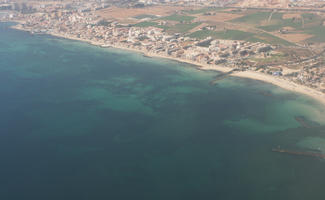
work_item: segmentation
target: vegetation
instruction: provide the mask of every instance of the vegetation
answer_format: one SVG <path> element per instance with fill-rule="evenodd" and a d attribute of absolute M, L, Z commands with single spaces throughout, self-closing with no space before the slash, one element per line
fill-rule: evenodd
<path fill-rule="evenodd" d="M 240 18 L 232 20 L 232 22 L 250 24 L 256 27 L 265 31 L 267 31 L 263 33 L 259 34 L 253 38 L 251 38 L 251 42 L 252 41 L 266 42 L 271 44 L 290 45 L 294 45 L 294 44 L 285 40 L 267 33 L 266 32 L 272 32 L 283 30 L 287 27 L 293 28 L 289 32 L 293 33 L 306 34 L 310 34 L 315 36 L 307 40 L 309 41 L 318 42 L 325 42 L 325 35 L 324 33 L 325 29 L 323 26 L 319 26 L 322 24 L 322 18 L 316 14 L 308 13 L 304 13 L 300 15 L 298 13 L 297 17 L 293 16 L 292 18 L 283 19 L 284 13 L 273 13 L 270 19 L 271 13 L 269 12 L 256 12 L 254 13 L 248 14 Z"/>
<path fill-rule="evenodd" d="M 167 30 L 171 27 L 168 26 L 160 25 L 156 22 L 152 21 L 145 21 L 147 22 L 142 22 L 132 25 L 135 27 L 141 27 L 143 28 L 152 26 L 153 27 L 161 28 L 162 29 Z"/>
<path fill-rule="evenodd" d="M 174 15 L 171 15 L 166 17 L 160 18 L 163 20 L 177 21 L 180 22 L 190 22 L 194 19 L 196 18 L 192 16 L 182 15 L 172 14 Z"/>
<path fill-rule="evenodd" d="M 325 26 L 314 26 L 316 27 L 309 28 L 306 32 L 313 35 L 314 36 L 306 41 L 310 42 L 325 42 Z"/>
<path fill-rule="evenodd" d="M 254 37 L 257 38 L 265 42 L 266 43 L 272 44 L 275 45 L 293 46 L 296 44 L 287 41 L 278 37 L 272 35 L 268 33 L 261 33 Z"/>
<path fill-rule="evenodd" d="M 271 13 L 272 12 L 258 12 L 254 13 L 248 14 L 242 17 L 231 20 L 231 22 L 242 23 L 252 24 L 259 25 L 263 20 L 267 20 L 269 17 Z"/>
<path fill-rule="evenodd" d="M 216 38 L 217 37 L 217 33 L 215 31 L 207 30 L 202 30 L 194 32 L 189 35 L 188 36 L 192 38 L 203 39 L 207 38 L 208 37 Z"/>
<path fill-rule="evenodd" d="M 165 30 L 165 31 L 169 29 L 170 27 L 169 26 L 161 25 L 154 25 L 154 27 L 160 28 Z"/>
<path fill-rule="evenodd" d="M 301 15 L 303 17 L 301 18 L 296 18 L 282 19 L 283 14 L 282 13 L 275 14 L 274 13 L 271 22 L 270 20 L 270 25 L 262 26 L 258 27 L 266 31 L 276 31 L 281 29 L 285 27 L 291 27 L 299 31 L 304 31 L 304 30 L 314 26 L 319 26 L 322 22 L 322 18 L 317 15 L 309 13 L 305 13 Z"/>
<path fill-rule="evenodd" d="M 194 22 L 196 23 L 191 23 L 181 24 L 183 23 L 176 24 L 176 25 L 169 28 L 168 27 L 168 32 L 179 33 L 185 33 L 198 26 L 202 23 L 199 22 Z"/>
<path fill-rule="evenodd" d="M 99 26 L 106 26 L 110 25 L 110 22 L 107 21 L 103 19 L 104 20 L 100 20 L 97 24 Z"/>
<path fill-rule="evenodd" d="M 288 58 L 283 54 L 281 53 L 278 54 L 275 54 L 265 58 L 251 58 L 252 61 L 254 61 L 262 63 L 268 63 L 272 62 L 272 63 L 284 61 Z"/>
<path fill-rule="evenodd" d="M 257 28 L 264 30 L 265 32 L 258 33 L 254 33 L 237 30 L 214 31 L 208 30 L 201 30 L 187 35 L 194 38 L 202 39 L 210 37 L 217 39 L 242 40 L 252 42 L 261 42 L 276 45 L 281 45 L 290 46 L 295 44 L 266 32 L 274 32 L 290 27 L 293 28 L 288 31 L 292 33 L 309 34 L 314 36 L 306 40 L 309 42 L 325 42 L 325 26 L 319 26 L 323 23 L 322 18 L 316 14 L 308 13 L 302 13 L 300 18 L 299 13 L 296 18 L 293 14 L 292 18 L 283 19 L 284 12 L 276 12 L 272 13 L 272 17 L 270 18 L 272 12 L 255 12 L 249 11 L 249 13 L 244 16 L 231 20 L 231 22 L 242 24 L 249 24 Z M 156 16 L 144 14 L 134 17 L 138 19 L 149 18 L 155 19 L 153 21 L 141 22 L 133 26 L 146 27 L 153 26 L 159 28 L 161 28 L 170 33 L 187 33 L 194 28 L 201 24 L 201 22 L 190 23 L 197 17 L 191 15 L 203 14 L 210 11 L 222 11 L 222 8 L 203 8 L 195 10 L 183 10 L 184 15 L 176 14 L 160 18 L 162 20 L 166 20 L 180 22 L 173 26 L 159 25 L 155 20 Z"/>
<path fill-rule="evenodd" d="M 205 8 L 201 9 L 189 10 L 184 10 L 185 13 L 192 14 L 197 14 L 204 13 L 212 10 L 210 9 L 212 8 Z"/>
<path fill-rule="evenodd" d="M 295 29 L 296 30 L 302 29 L 303 25 L 301 20 L 297 20 L 285 19 L 280 21 L 275 24 L 270 25 L 266 26 L 262 26 L 258 27 L 266 31 L 277 31 L 283 29 L 285 27 L 291 27 Z"/>
<path fill-rule="evenodd" d="M 237 30 L 230 30 L 222 31 L 218 32 L 209 30 L 200 30 L 202 31 L 197 31 L 189 35 L 189 37 L 195 38 L 202 39 L 209 37 L 211 37 L 217 39 L 221 39 L 238 40 L 244 40 L 249 38 L 250 36 L 251 38 L 252 33 L 245 32 Z"/>
<path fill-rule="evenodd" d="M 147 27 L 152 26 L 156 26 L 159 24 L 157 22 L 153 22 L 150 21 L 146 22 L 141 22 L 133 25 L 136 27 Z"/>
<path fill-rule="evenodd" d="M 185 10 L 182 12 L 184 12 L 191 15 L 191 14 L 196 15 L 194 14 L 199 14 L 207 12 L 216 11 L 220 11 L 225 9 L 223 8 L 219 8 L 207 7 L 209 8 L 196 9 L 192 10 L 194 9 L 189 10 Z"/>
<path fill-rule="evenodd" d="M 154 15 L 143 14 L 141 15 L 136 16 L 133 18 L 140 19 L 138 20 L 147 18 L 154 19 L 158 17 Z"/>
<path fill-rule="evenodd" d="M 306 22 L 309 23 L 314 21 L 316 21 L 314 20 L 319 21 L 323 19 L 319 16 L 315 14 L 311 13 L 303 13 L 302 15 L 304 18 L 306 24 Z"/>

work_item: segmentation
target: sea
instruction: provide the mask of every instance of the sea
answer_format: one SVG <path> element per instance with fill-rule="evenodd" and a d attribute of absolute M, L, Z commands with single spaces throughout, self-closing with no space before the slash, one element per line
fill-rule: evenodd
<path fill-rule="evenodd" d="M 202 71 L 191 65 L 165 59 L 145 57 L 141 54 L 112 48 L 101 48 L 84 43 L 45 35 L 35 35 L 22 31 L 11 29 L 12 23 L 0 23 L 0 200 L 7 200 L 217 200 L 325 200 L 325 160 L 321 158 L 272 151 L 273 148 L 296 152 L 311 152 L 315 154 L 325 154 L 325 107 L 309 97 L 288 91 L 260 81 L 235 77 L 228 77 L 213 84 L 211 83 L 219 73 L 215 71 Z"/>

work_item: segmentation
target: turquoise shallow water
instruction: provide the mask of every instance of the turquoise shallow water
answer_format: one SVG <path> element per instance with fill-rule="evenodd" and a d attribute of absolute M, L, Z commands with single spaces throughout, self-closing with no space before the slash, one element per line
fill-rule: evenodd
<path fill-rule="evenodd" d="M 9 24 L 1 23 L 0 28 L 0 159 L 0 199 L 10 200 L 27 199 L 101 199 L 168 199 L 172 200 L 193 199 L 325 199 L 323 188 L 325 184 L 324 161 L 316 158 L 298 157 L 271 152 L 272 148 L 279 146 L 290 149 L 325 151 L 324 109 L 313 100 L 258 81 L 230 77 L 213 85 L 208 84 L 218 73 L 200 71 L 189 65 L 167 60 L 146 58 L 139 54 L 113 49 L 104 49 L 77 42 L 46 36 L 34 35 L 10 29 Z M 302 115 L 313 127 L 305 128 L 294 119 Z"/>

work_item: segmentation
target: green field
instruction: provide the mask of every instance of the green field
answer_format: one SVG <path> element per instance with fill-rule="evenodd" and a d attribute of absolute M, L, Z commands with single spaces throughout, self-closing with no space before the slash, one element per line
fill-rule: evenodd
<path fill-rule="evenodd" d="M 272 35 L 267 33 L 261 33 L 253 37 L 257 39 L 257 42 L 261 42 L 268 43 L 274 45 L 292 46 L 296 45 L 295 44 L 287 41 L 278 37 Z M 254 42 L 254 40 L 250 41 L 253 42 Z"/>
<path fill-rule="evenodd" d="M 147 18 L 154 19 L 158 17 L 154 15 L 150 15 L 144 14 L 143 15 L 139 15 L 134 17 L 134 18 L 139 19 L 143 19 Z"/>
<path fill-rule="evenodd" d="M 202 31 L 197 31 L 189 35 L 189 37 L 200 39 L 204 39 L 208 37 L 211 37 L 215 39 L 235 40 L 239 40 L 252 41 L 253 37 L 254 39 L 254 35 L 253 33 L 245 32 L 237 30 L 231 30 L 221 31 L 217 32 L 208 30 L 200 30 Z M 257 40 L 259 39 L 255 39 L 255 41 Z M 262 42 L 261 40 L 260 42 Z"/>
<path fill-rule="evenodd" d="M 231 22 L 240 23 L 245 23 L 249 24 L 258 25 L 264 20 L 267 20 L 269 17 L 271 13 L 272 12 L 258 12 L 254 13 L 248 14 L 242 17 L 231 20 Z"/>
<path fill-rule="evenodd" d="M 168 32 L 173 33 L 185 33 L 198 26 L 202 23 L 198 22 L 194 22 L 196 23 L 188 23 L 184 24 L 180 23 L 175 25 L 168 28 L 167 29 Z"/>
<path fill-rule="evenodd" d="M 306 33 L 314 35 L 315 36 L 306 40 L 309 42 L 325 42 L 325 26 L 314 26 L 316 27 L 309 28 L 306 32 Z"/>
<path fill-rule="evenodd" d="M 239 18 L 233 20 L 230 22 L 243 23 L 248 24 L 255 25 L 259 28 L 260 28 L 266 31 L 273 31 L 278 30 L 284 27 L 288 27 L 299 28 L 302 26 L 302 20 L 283 19 L 283 13 L 273 13 L 271 18 L 270 21 L 268 21 L 270 17 L 271 13 L 272 12 L 259 12 L 255 13 L 249 14 Z M 262 26 L 260 25 L 265 24 Z"/>
<path fill-rule="evenodd" d="M 305 13 L 301 14 L 302 18 L 298 18 L 292 17 L 293 18 L 283 19 L 284 13 L 273 13 L 270 21 L 268 22 L 269 17 L 271 12 L 255 12 L 233 20 L 230 22 L 238 23 L 249 24 L 268 32 L 273 32 L 278 31 L 286 27 L 294 28 L 290 31 L 291 33 L 310 34 L 314 36 L 306 41 L 311 42 L 325 42 L 325 28 L 322 24 L 324 20 L 321 16 L 311 13 Z M 264 34 L 260 34 L 256 37 L 257 41 L 262 41 L 274 44 L 289 45 L 293 45 L 293 44 L 282 39 L 267 33 L 262 33 Z"/>
<path fill-rule="evenodd" d="M 302 14 L 304 20 L 300 19 L 293 19 L 295 18 L 289 19 L 282 19 L 283 14 L 281 13 L 275 13 L 277 14 L 273 14 L 272 20 L 270 21 L 270 25 L 261 26 L 257 27 L 260 28 L 266 31 L 276 31 L 281 29 L 285 27 L 291 27 L 298 31 L 303 31 L 307 30 L 311 27 L 318 26 L 322 23 L 322 19 L 318 16 L 314 14 L 308 13 L 306 13 Z"/>
<path fill-rule="evenodd" d="M 302 22 L 301 20 L 297 21 L 293 21 L 290 19 L 285 19 L 280 21 L 275 24 L 264 26 L 260 26 L 257 28 L 263 29 L 263 30 L 271 32 L 272 31 L 276 31 L 280 30 L 285 27 L 291 27 L 295 29 L 296 30 L 301 30 L 302 28 Z"/>
<path fill-rule="evenodd" d="M 151 21 L 149 22 L 141 22 L 134 25 L 132 26 L 137 27 L 141 27 L 143 28 L 152 26 L 153 27 L 161 28 L 168 32 L 169 33 L 185 33 L 198 26 L 201 24 L 200 22 L 190 23 L 183 24 L 181 23 L 171 26 L 162 25 L 158 25 L 158 23 L 156 22 Z"/>
<path fill-rule="evenodd" d="M 323 24 L 323 19 L 319 16 L 315 14 L 310 13 L 306 13 L 302 15 L 304 18 L 304 29 L 302 29 L 304 33 L 313 35 L 313 37 L 306 40 L 309 42 L 325 42 L 325 26 L 321 25 Z"/>
<path fill-rule="evenodd" d="M 198 14 L 207 12 L 213 10 L 210 8 L 202 8 L 204 9 L 190 10 L 184 10 L 183 12 L 187 13 L 188 14 Z"/>
<path fill-rule="evenodd" d="M 270 56 L 266 58 L 251 58 L 251 60 L 258 62 L 264 63 L 277 62 L 285 61 L 287 59 L 286 55 L 279 53 L 280 54 L 275 54 Z"/>
<path fill-rule="evenodd" d="M 306 13 L 302 14 L 302 15 L 304 19 L 305 23 L 312 23 L 318 21 L 316 22 L 322 21 L 322 18 L 319 16 L 315 14 L 311 13 Z"/>
<path fill-rule="evenodd" d="M 285 27 L 291 27 L 297 29 L 301 28 L 302 26 L 302 20 L 285 19 L 281 18 L 283 17 L 283 14 L 281 13 L 274 13 L 271 18 L 270 22 L 267 22 L 268 18 L 264 20 L 267 24 L 263 26 L 259 26 L 257 27 L 266 31 L 276 31 L 281 29 Z"/>
<path fill-rule="evenodd" d="M 148 22 L 142 22 L 132 25 L 135 27 L 142 27 L 140 28 L 151 27 L 149 26 L 154 27 L 160 28 L 166 30 L 167 30 L 171 27 L 168 26 L 160 25 L 156 22 L 150 21 L 146 21 Z"/>
<path fill-rule="evenodd" d="M 241 40 L 252 42 L 260 42 L 277 45 L 291 46 L 295 44 L 266 32 L 275 32 L 287 27 L 291 27 L 290 33 L 310 34 L 314 36 L 306 40 L 309 42 L 325 42 L 325 27 L 322 25 L 323 21 L 322 17 L 316 14 L 306 13 L 301 14 L 302 18 L 295 18 L 283 19 L 284 12 L 274 12 L 269 22 L 268 20 L 272 12 L 254 12 L 250 11 L 245 14 L 247 15 L 229 21 L 237 24 L 241 24 L 244 26 L 250 25 L 255 28 L 266 31 L 256 31 L 248 32 L 237 30 L 228 30 L 216 32 L 216 31 L 203 30 L 197 31 L 187 35 L 193 38 L 203 39 L 209 37 L 209 36 L 216 39 Z M 206 12 L 213 11 L 218 11 L 223 12 L 221 8 L 203 8 L 195 10 L 183 10 L 184 15 L 180 14 L 175 14 L 160 18 L 162 20 L 173 21 L 180 22 L 174 25 L 161 26 L 157 23 L 152 15 L 140 15 L 135 17 L 139 19 L 148 18 L 152 17 L 152 21 L 138 23 L 138 24 L 133 25 L 137 27 L 147 27 L 152 26 L 161 28 L 170 33 L 181 33 L 185 34 L 202 23 L 200 22 L 191 23 L 196 17 L 190 15 L 202 15 Z"/>
<path fill-rule="evenodd" d="M 217 32 L 216 31 L 204 30 L 199 30 L 201 31 L 197 31 L 189 35 L 189 37 L 201 39 L 206 39 L 204 38 L 211 37 L 217 39 L 221 39 L 238 40 L 243 40 L 247 39 L 251 37 L 252 33 L 245 32 L 236 30 L 229 30 Z"/>
<path fill-rule="evenodd" d="M 217 38 L 218 38 L 218 36 L 217 32 L 208 30 L 199 30 L 201 31 L 197 31 L 188 35 L 189 37 L 199 39 L 204 39 L 208 37 Z"/>
<path fill-rule="evenodd" d="M 197 18 L 196 17 L 184 15 L 180 15 L 174 14 L 166 17 L 160 18 L 163 20 L 175 21 L 182 22 L 191 22 L 193 19 Z"/>
<path fill-rule="evenodd" d="M 147 21 L 149 22 L 141 22 L 133 25 L 133 26 L 138 27 L 147 27 L 152 26 L 156 26 L 159 24 L 156 22 L 151 22 Z"/>

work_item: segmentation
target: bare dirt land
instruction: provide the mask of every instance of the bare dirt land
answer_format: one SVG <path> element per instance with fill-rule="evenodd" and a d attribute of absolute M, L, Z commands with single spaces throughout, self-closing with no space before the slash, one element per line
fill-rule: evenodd
<path fill-rule="evenodd" d="M 311 56 L 313 56 L 313 54 L 310 50 L 302 48 L 291 48 L 287 47 L 289 48 L 281 48 L 280 52 L 281 52 L 285 55 L 291 57 L 290 60 L 301 59 L 307 58 Z"/>
<path fill-rule="evenodd" d="M 297 13 L 285 13 L 287 14 L 283 14 L 282 19 L 290 19 L 294 18 L 299 19 L 301 18 L 301 14 Z"/>
<path fill-rule="evenodd" d="M 184 10 L 184 8 L 171 6 L 151 6 L 153 7 L 137 8 L 125 8 L 111 7 L 97 11 L 96 14 L 97 14 L 102 17 L 107 19 L 111 19 L 124 20 L 128 18 L 137 16 L 142 15 L 151 15 L 166 16 L 174 13 L 181 10 Z"/>
<path fill-rule="evenodd" d="M 204 27 L 208 26 L 208 24 L 204 23 L 201 24 L 193 29 L 192 29 L 188 32 L 191 33 L 198 31 Z"/>
<path fill-rule="evenodd" d="M 298 34 L 300 33 L 294 34 L 286 34 L 272 33 L 275 35 L 290 42 L 297 43 L 301 42 L 309 38 L 313 37 L 313 35 L 305 34 Z"/>
<path fill-rule="evenodd" d="M 296 29 L 292 27 L 288 26 L 286 26 L 281 29 L 283 29 L 289 31 L 295 31 Z"/>

